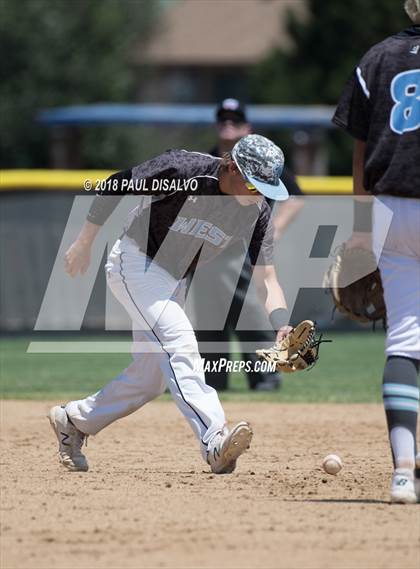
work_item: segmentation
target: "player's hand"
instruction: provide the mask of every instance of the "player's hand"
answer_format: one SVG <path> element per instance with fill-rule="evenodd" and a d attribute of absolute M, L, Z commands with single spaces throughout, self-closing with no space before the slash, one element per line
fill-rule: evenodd
<path fill-rule="evenodd" d="M 293 327 L 289 326 L 283 326 L 283 327 L 279 329 L 277 333 L 276 342 L 281 342 L 293 329 Z"/>
<path fill-rule="evenodd" d="M 65 270 L 71 277 L 75 277 L 80 271 L 80 274 L 85 274 L 88 268 L 90 263 L 91 253 L 91 249 L 90 245 L 85 244 L 78 241 L 75 241 L 70 247 L 65 254 L 64 258 L 65 264 Z"/>
<path fill-rule="evenodd" d="M 372 232 L 353 232 L 349 240 L 345 242 L 345 248 L 347 249 L 360 248 L 372 251 Z"/>

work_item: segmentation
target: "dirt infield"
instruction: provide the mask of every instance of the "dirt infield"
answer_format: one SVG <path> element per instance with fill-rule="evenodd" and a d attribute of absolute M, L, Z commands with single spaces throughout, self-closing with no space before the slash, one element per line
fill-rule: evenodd
<path fill-rule="evenodd" d="M 255 433 L 252 448 L 240 461 L 234 475 L 214 476 L 201 460 L 188 426 L 172 402 L 155 403 L 112 426 L 88 442 L 87 453 L 92 469 L 87 473 L 69 473 L 60 467 L 55 456 L 56 444 L 45 416 L 48 406 L 45 402 L 2 402 L 1 531 L 1 569 L 131 568 L 358 568 L 392 568 L 417 569 L 419 565 L 420 506 L 391 506 L 387 503 L 390 469 L 390 461 L 381 406 L 375 405 L 323 405 L 225 404 L 230 423 L 245 418 L 252 422 Z M 325 475 L 320 468 L 321 458 L 331 452 L 339 453 L 346 465 L 337 477 Z"/>

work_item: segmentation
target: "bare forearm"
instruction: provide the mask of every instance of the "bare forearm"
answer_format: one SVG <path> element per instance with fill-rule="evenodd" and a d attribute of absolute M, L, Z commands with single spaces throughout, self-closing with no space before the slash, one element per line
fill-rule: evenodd
<path fill-rule="evenodd" d="M 256 268 L 257 285 L 257 289 L 269 317 L 270 323 L 276 332 L 277 341 L 281 340 L 290 332 L 291 328 L 288 324 L 290 316 L 287 310 L 287 306 L 283 291 L 277 279 L 276 272 L 273 265 L 268 267 Z"/>
<path fill-rule="evenodd" d="M 95 239 L 97 234 L 102 227 L 93 223 L 89 221 L 85 221 L 85 222 L 81 229 L 77 238 L 77 242 L 81 245 L 87 246 L 91 246 Z"/>
<path fill-rule="evenodd" d="M 263 268 L 262 270 L 256 269 L 256 275 L 257 291 L 262 302 L 268 314 L 269 314 L 274 310 L 280 308 L 287 309 L 287 306 L 283 291 L 279 283 L 275 274 L 274 269 L 265 273 Z"/>
<path fill-rule="evenodd" d="M 372 209 L 373 197 L 365 190 L 363 182 L 364 174 L 365 151 L 366 143 L 360 140 L 355 140 L 353 154 L 353 185 L 354 207 L 353 232 L 351 239 L 347 242 L 347 248 L 356 247 L 370 248 L 370 234 L 372 230 Z"/>
<path fill-rule="evenodd" d="M 369 197 L 369 195 L 364 188 L 363 180 L 364 174 L 364 168 L 365 154 L 366 142 L 359 140 L 355 140 L 354 144 L 353 155 L 353 163 L 352 167 L 353 173 L 353 194 L 363 201 L 363 198 Z"/>
<path fill-rule="evenodd" d="M 75 241 L 66 252 L 64 258 L 66 271 L 71 277 L 75 277 L 79 272 L 83 275 L 87 270 L 90 264 L 91 248 L 95 238 L 101 226 L 86 221 L 83 226 L 76 240 Z"/>
<path fill-rule="evenodd" d="M 269 314 L 274 310 L 280 308 L 287 309 L 287 305 L 282 289 L 278 283 L 272 283 L 271 286 L 266 288 L 265 303 L 264 305 L 267 312 Z"/>

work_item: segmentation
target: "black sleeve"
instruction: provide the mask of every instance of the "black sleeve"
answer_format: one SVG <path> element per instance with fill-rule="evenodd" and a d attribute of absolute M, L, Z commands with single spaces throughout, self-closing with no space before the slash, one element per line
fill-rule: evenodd
<path fill-rule="evenodd" d="M 97 225 L 103 225 L 114 210 L 122 198 L 124 194 L 122 190 L 122 180 L 131 180 L 132 177 L 131 170 L 125 170 L 112 175 L 105 181 L 104 187 L 95 198 L 90 208 L 87 218 L 88 221 Z M 115 191 L 112 191 L 114 184 L 119 188 Z"/>
<path fill-rule="evenodd" d="M 302 191 L 298 184 L 294 174 L 289 168 L 285 166 L 282 173 L 281 178 L 282 181 L 285 185 L 290 195 L 303 195 Z"/>
<path fill-rule="evenodd" d="M 158 180 L 185 179 L 185 166 L 182 154 L 178 151 L 170 150 L 131 169 L 119 172 L 111 176 L 101 184 L 101 190 L 95 198 L 88 214 L 87 220 L 98 225 L 103 225 L 125 194 L 140 195 L 155 195 L 172 193 L 162 184 L 154 188 L 153 181 Z"/>
<path fill-rule="evenodd" d="M 134 180 L 145 180 L 145 185 L 150 189 L 141 192 L 151 195 L 155 195 L 160 192 L 150 190 L 152 180 L 175 179 L 184 179 L 187 177 L 186 170 L 185 158 L 183 158 L 183 152 L 178 150 L 168 150 L 162 154 L 143 163 L 137 166 L 132 169 L 132 176 Z"/>
<path fill-rule="evenodd" d="M 261 212 L 256 224 L 249 247 L 248 252 L 250 259 L 252 265 L 273 265 L 273 227 L 271 217 L 271 210 L 266 201 L 264 199 Z"/>
<path fill-rule="evenodd" d="M 345 130 L 352 136 L 357 139 L 367 141 L 369 126 L 369 92 L 363 74 L 363 69 L 360 65 L 352 74 L 345 86 L 341 96 L 336 110 L 332 120 L 336 125 Z"/>

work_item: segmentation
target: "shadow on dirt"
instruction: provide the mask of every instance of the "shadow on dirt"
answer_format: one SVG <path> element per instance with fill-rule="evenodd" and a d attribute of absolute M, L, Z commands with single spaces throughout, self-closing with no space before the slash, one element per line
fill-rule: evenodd
<path fill-rule="evenodd" d="M 366 504 L 390 504 L 390 502 L 384 500 L 366 499 L 329 499 L 287 499 L 283 501 L 294 502 L 319 503 L 345 503 Z"/>

